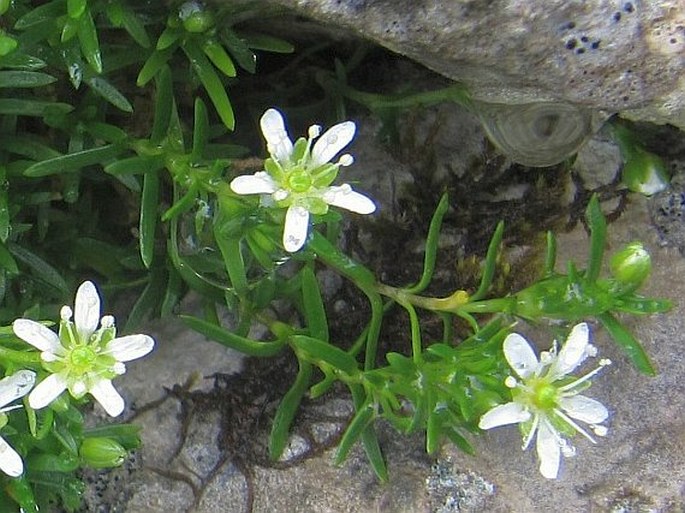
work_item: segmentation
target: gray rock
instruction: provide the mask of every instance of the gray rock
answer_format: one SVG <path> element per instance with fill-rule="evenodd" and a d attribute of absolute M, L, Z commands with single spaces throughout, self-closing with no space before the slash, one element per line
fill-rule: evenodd
<path fill-rule="evenodd" d="M 587 107 L 597 111 L 618 112 L 624 117 L 685 127 L 685 76 L 682 72 L 685 56 L 685 4 L 679 0 L 643 1 L 625 0 L 572 2 L 558 0 L 261 0 L 267 4 L 281 6 L 326 25 L 370 40 L 412 59 L 445 76 L 466 84 L 476 98 L 490 102 L 511 104 L 556 100 Z"/>

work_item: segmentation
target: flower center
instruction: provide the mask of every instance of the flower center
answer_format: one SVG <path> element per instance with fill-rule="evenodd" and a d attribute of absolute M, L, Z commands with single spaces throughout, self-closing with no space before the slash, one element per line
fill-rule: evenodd
<path fill-rule="evenodd" d="M 557 387 L 544 381 L 534 385 L 534 393 L 532 399 L 534 405 L 539 408 L 545 410 L 552 409 L 557 405 L 558 391 Z"/>
<path fill-rule="evenodd" d="M 293 171 L 288 175 L 287 180 L 287 185 L 289 189 L 293 192 L 298 193 L 303 193 L 308 191 L 312 186 L 312 179 L 309 173 L 302 169 L 298 169 Z"/>
<path fill-rule="evenodd" d="M 71 352 L 69 358 L 72 370 L 77 374 L 83 374 L 93 369 L 97 356 L 96 352 L 90 346 L 81 346 L 73 349 Z"/>

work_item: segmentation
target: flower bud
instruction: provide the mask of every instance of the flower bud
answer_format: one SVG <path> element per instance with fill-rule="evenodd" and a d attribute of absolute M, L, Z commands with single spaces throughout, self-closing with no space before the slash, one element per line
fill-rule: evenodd
<path fill-rule="evenodd" d="M 123 446 L 111 438 L 99 437 L 91 437 L 84 440 L 79 450 L 79 455 L 86 464 L 94 468 L 109 468 L 119 466 L 123 463 L 127 453 Z"/>
<path fill-rule="evenodd" d="M 622 173 L 622 182 L 629 190 L 649 196 L 653 195 L 666 189 L 669 183 L 669 177 L 663 162 L 658 156 L 636 147 L 631 153 L 630 157 L 626 160 Z"/>
<path fill-rule="evenodd" d="M 613 255 L 610 261 L 610 267 L 611 273 L 621 286 L 621 290 L 625 292 L 633 291 L 640 287 L 651 272 L 651 259 L 649 254 L 640 242 L 632 242 L 622 249 Z"/>
<path fill-rule="evenodd" d="M 199 2 L 191 1 L 185 3 L 180 7 L 178 15 L 182 23 L 185 30 L 192 33 L 203 33 L 213 26 L 214 20 L 212 13 L 206 10 L 205 6 Z"/>

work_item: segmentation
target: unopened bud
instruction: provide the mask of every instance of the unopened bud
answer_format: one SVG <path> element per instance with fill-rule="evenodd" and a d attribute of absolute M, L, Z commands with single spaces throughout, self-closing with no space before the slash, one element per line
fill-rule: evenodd
<path fill-rule="evenodd" d="M 653 195 L 666 189 L 669 184 L 669 177 L 665 166 L 662 160 L 657 156 L 651 153 L 641 149 L 635 149 L 625 163 L 622 173 L 622 181 L 629 190 L 649 196 Z"/>
<path fill-rule="evenodd" d="M 611 272 L 614 277 L 621 285 L 621 289 L 627 292 L 635 290 L 640 287 L 649 275 L 651 271 L 651 259 L 649 254 L 640 242 L 632 242 L 612 256 L 610 263 Z"/>
<path fill-rule="evenodd" d="M 122 445 L 110 438 L 100 437 L 91 437 L 84 440 L 79 450 L 79 455 L 86 464 L 94 468 L 110 468 L 119 466 L 124 462 L 127 452 Z"/>

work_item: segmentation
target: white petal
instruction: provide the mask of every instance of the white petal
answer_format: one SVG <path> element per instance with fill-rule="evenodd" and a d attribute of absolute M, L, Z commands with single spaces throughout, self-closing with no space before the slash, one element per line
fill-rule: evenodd
<path fill-rule="evenodd" d="M 558 354 L 557 358 L 550 369 L 550 375 L 557 377 L 562 377 L 573 371 L 578 365 L 584 361 L 588 354 L 587 350 L 589 342 L 589 329 L 587 323 L 580 323 L 573 327 L 573 328 Z"/>
<path fill-rule="evenodd" d="M 245 195 L 254 194 L 270 194 L 276 191 L 278 187 L 274 181 L 268 173 L 262 171 L 251 175 L 242 175 L 233 179 L 230 184 L 230 188 L 237 194 Z"/>
<path fill-rule="evenodd" d="M 527 421 L 531 415 L 521 404 L 515 402 L 511 402 L 506 404 L 496 406 L 484 414 L 481 418 L 479 424 L 479 428 L 485 430 L 500 426 L 518 423 Z"/>
<path fill-rule="evenodd" d="M 0 437 L 0 469 L 6 474 L 11 477 L 19 477 L 23 472 L 23 461 L 17 452 L 11 447 L 8 444 L 4 439 Z"/>
<path fill-rule="evenodd" d="M 372 200 L 366 196 L 357 192 L 353 191 L 349 185 L 346 184 L 341 186 L 330 186 L 325 193 L 323 198 L 325 202 L 331 205 L 346 209 L 353 212 L 361 214 L 370 214 L 375 211 L 376 206 Z"/>
<path fill-rule="evenodd" d="M 595 400 L 582 395 L 577 395 L 569 397 L 563 397 L 559 399 L 559 405 L 569 416 L 573 418 L 589 424 L 595 424 L 600 423 L 607 419 L 609 412 L 603 404 Z"/>
<path fill-rule="evenodd" d="M 76 294 L 74 311 L 74 323 L 80 340 L 84 343 L 88 341 L 97 328 L 100 320 L 100 298 L 94 283 L 87 281 L 80 285 Z"/>
<path fill-rule="evenodd" d="M 346 121 L 332 127 L 323 134 L 317 141 L 312 148 L 311 158 L 312 168 L 328 162 L 353 140 L 356 129 L 354 122 L 350 121 Z"/>
<path fill-rule="evenodd" d="M 101 379 L 92 386 L 89 391 L 97 401 L 105 410 L 110 416 L 115 417 L 119 416 L 124 411 L 125 404 L 123 399 L 113 386 L 110 380 Z"/>
<path fill-rule="evenodd" d="M 13 374 L 0 380 L 0 408 L 25 395 L 30 391 L 34 384 L 36 376 L 35 372 L 28 370 L 19 370 Z"/>
<path fill-rule="evenodd" d="M 65 378 L 58 374 L 51 374 L 37 385 L 31 392 L 28 397 L 29 405 L 34 409 L 40 409 L 48 405 L 62 393 L 67 387 L 67 383 Z"/>
<path fill-rule="evenodd" d="M 557 477 L 560 464 L 561 450 L 558 438 L 556 433 L 546 419 L 541 421 L 538 431 L 536 447 L 538 456 L 540 463 L 539 469 L 541 474 L 548 479 L 554 479 Z"/>
<path fill-rule="evenodd" d="M 26 319 L 18 319 L 13 322 L 13 331 L 21 339 L 42 351 L 53 352 L 57 352 L 61 350 L 61 346 L 59 338 L 57 334 L 40 323 Z"/>
<path fill-rule="evenodd" d="M 506 359 L 510 366 L 517 374 L 520 378 L 525 379 L 533 375 L 538 365 L 538 361 L 534 351 L 526 339 L 517 333 L 512 333 L 507 336 L 503 344 L 503 349 Z"/>
<path fill-rule="evenodd" d="M 267 110 L 260 119 L 260 124 L 263 135 L 267 142 L 267 148 L 269 152 L 278 162 L 283 163 L 288 162 L 293 150 L 293 145 L 287 133 L 282 115 L 278 110 L 272 108 Z"/>
<path fill-rule="evenodd" d="M 286 212 L 283 239 L 284 248 L 289 252 L 296 252 L 303 246 L 306 239 L 309 225 L 309 213 L 305 208 L 297 206 L 290 206 Z"/>
<path fill-rule="evenodd" d="M 105 353 L 111 355 L 119 362 L 124 362 L 136 359 L 146 355 L 154 349 L 154 341 L 150 336 L 139 334 L 112 339 L 106 346 Z"/>

